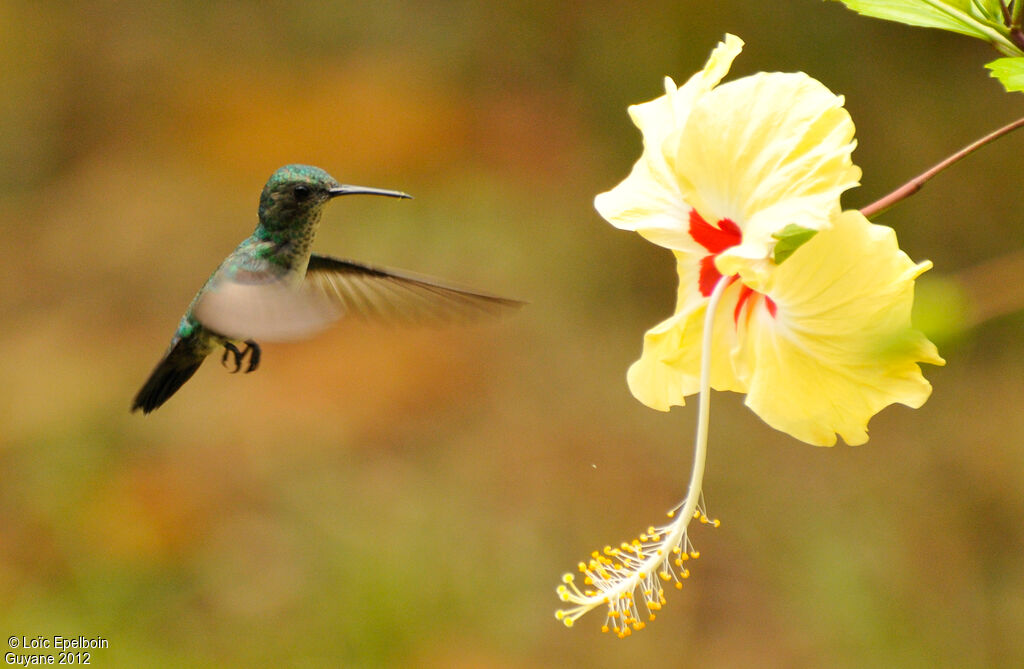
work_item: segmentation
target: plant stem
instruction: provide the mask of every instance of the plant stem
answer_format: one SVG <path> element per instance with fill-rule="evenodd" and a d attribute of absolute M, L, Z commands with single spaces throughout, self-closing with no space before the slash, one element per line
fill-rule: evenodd
<path fill-rule="evenodd" d="M 1019 128 L 1024 126 L 1024 118 L 1021 118 L 993 132 L 965 147 L 885 196 L 861 209 L 861 213 L 869 219 L 875 217 L 918 191 L 932 178 L 947 168 L 983 146 Z"/>

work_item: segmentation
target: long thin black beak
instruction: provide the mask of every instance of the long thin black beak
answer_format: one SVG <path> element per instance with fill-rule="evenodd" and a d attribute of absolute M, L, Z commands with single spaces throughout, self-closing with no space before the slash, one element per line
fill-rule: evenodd
<path fill-rule="evenodd" d="M 329 189 L 329 195 L 331 198 L 344 195 L 359 194 L 366 194 L 408 199 L 412 199 L 412 196 L 404 192 L 351 185 L 341 185 L 337 187 Z"/>

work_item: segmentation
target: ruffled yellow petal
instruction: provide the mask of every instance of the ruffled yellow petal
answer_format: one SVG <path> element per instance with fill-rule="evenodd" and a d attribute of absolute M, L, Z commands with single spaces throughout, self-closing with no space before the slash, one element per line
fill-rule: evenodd
<path fill-rule="evenodd" d="M 813 445 L 833 446 L 837 434 L 853 446 L 867 441 L 867 421 L 885 406 L 898 402 L 917 409 L 929 397 L 932 388 L 922 375 L 918 363 L 945 364 L 932 343 L 910 326 L 914 279 L 932 266 L 928 262 L 915 264 L 898 247 L 893 229 L 872 224 L 857 211 L 846 211 L 835 219 L 832 227 L 811 239 L 753 288 L 768 295 L 778 308 L 773 317 L 765 311 L 756 311 L 739 335 L 741 346 L 736 349 L 733 360 L 738 376 L 748 384 L 746 404 L 771 426 Z"/>
<path fill-rule="evenodd" d="M 615 188 L 595 197 L 595 207 L 604 218 L 617 227 L 638 232 L 655 243 L 680 250 L 693 248 L 694 244 L 687 234 L 687 216 L 690 208 L 682 199 L 674 172 L 666 162 L 664 154 L 665 144 L 673 135 L 677 135 L 688 117 L 694 102 L 714 88 L 728 72 L 733 60 L 741 51 L 743 43 L 737 36 L 728 35 L 715 49 L 703 69 L 694 75 L 679 89 L 669 77 L 665 81 L 665 95 L 645 103 L 629 107 L 630 116 L 643 135 L 644 150 L 629 176 Z"/>
<path fill-rule="evenodd" d="M 683 199 L 709 220 L 728 218 L 737 223 L 744 234 L 742 243 L 722 253 L 716 263 L 724 275 L 734 274 L 730 258 L 768 259 L 775 242 L 772 234 L 791 224 L 814 230 L 825 229 L 839 212 L 839 194 L 858 184 L 861 170 L 852 164 L 854 126 L 841 97 L 830 92 L 825 86 L 803 73 L 761 73 L 721 85 L 695 102 L 669 164 L 674 167 Z"/>
<path fill-rule="evenodd" d="M 696 291 L 688 289 L 697 281 L 697 265 L 677 252 L 677 267 L 681 278 L 676 314 L 652 328 L 645 334 L 642 356 L 628 369 L 627 380 L 632 394 L 643 403 L 656 410 L 667 411 L 673 406 L 685 406 L 685 397 L 698 392 L 701 360 L 701 345 L 707 302 Z M 711 384 L 714 389 L 746 392 L 746 387 L 733 372 L 730 350 L 737 345 L 736 329 L 732 315 L 741 289 L 738 283 L 725 290 L 715 321 L 716 344 L 712 351 Z"/>
<path fill-rule="evenodd" d="M 772 235 L 790 224 L 813 230 L 824 229 L 839 212 L 839 194 L 858 184 L 861 170 L 852 164 L 854 125 L 843 105 L 843 98 L 830 92 L 825 86 L 803 73 L 762 73 L 719 85 L 742 46 L 742 41 L 730 35 L 715 50 L 703 69 L 677 89 L 671 79 L 666 79 L 666 94 L 652 101 L 630 107 L 630 115 L 643 134 L 644 152 L 627 178 L 615 188 L 595 197 L 595 206 L 602 216 L 619 228 L 636 231 L 653 243 L 702 257 L 703 251 L 689 233 L 689 212 L 694 208 L 709 223 L 729 218 L 742 230 L 742 242 L 720 254 L 715 263 L 724 275 L 736 273 L 734 263 L 761 259 L 766 266 L 776 240 Z"/>

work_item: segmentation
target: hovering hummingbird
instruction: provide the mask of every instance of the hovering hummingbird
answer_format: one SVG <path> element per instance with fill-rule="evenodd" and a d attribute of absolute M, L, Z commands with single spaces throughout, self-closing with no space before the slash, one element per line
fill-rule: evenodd
<path fill-rule="evenodd" d="M 256 340 L 285 341 L 309 337 L 350 314 L 369 320 L 410 322 L 460 320 L 492 314 L 521 306 L 521 302 L 453 286 L 428 277 L 310 253 L 324 205 L 334 197 L 359 193 L 411 199 L 403 192 L 340 184 L 321 168 L 294 164 L 277 169 L 263 188 L 259 204 L 259 222 L 252 235 L 246 239 L 221 263 L 189 305 L 166 352 L 135 397 L 131 409 L 149 413 L 162 405 L 195 373 L 206 357 L 219 347 L 223 347 L 222 364 L 249 373 L 258 368 L 262 351 Z"/>

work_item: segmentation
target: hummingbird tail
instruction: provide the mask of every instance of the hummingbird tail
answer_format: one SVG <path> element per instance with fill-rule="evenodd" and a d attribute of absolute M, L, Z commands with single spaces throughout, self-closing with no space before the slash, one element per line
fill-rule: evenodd
<path fill-rule="evenodd" d="M 176 339 L 167 354 L 159 362 L 133 400 L 131 412 L 141 409 L 144 414 L 148 414 L 162 405 L 186 382 L 190 379 L 205 359 L 205 355 L 199 355 L 186 339 Z"/>

